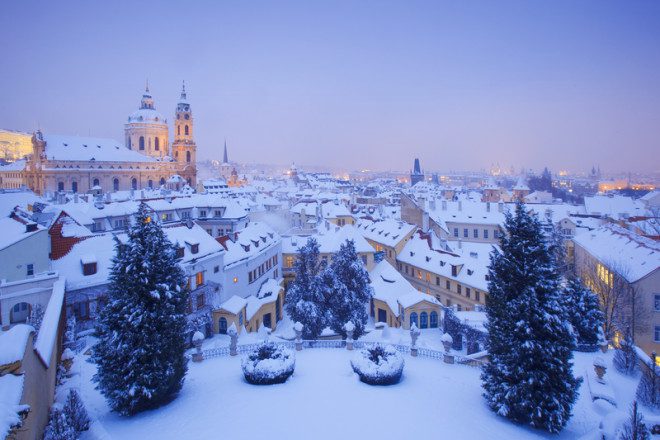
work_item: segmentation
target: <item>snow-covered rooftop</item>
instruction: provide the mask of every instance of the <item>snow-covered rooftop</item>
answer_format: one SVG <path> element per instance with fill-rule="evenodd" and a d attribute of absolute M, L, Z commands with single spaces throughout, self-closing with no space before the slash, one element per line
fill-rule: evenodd
<path fill-rule="evenodd" d="M 233 314 L 238 314 L 247 304 L 247 299 L 241 297 L 237 295 L 233 295 L 233 296 L 223 303 L 221 304 L 219 308 Z"/>
<path fill-rule="evenodd" d="M 144 155 L 132 150 L 130 150 L 120 143 L 112 139 L 85 137 L 58 135 L 43 135 L 46 145 L 45 150 L 48 160 L 78 161 L 99 161 L 122 162 L 156 162 L 154 158 Z"/>
<path fill-rule="evenodd" d="M 373 221 L 365 220 L 358 222 L 357 227 L 358 231 L 367 239 L 392 247 L 396 245 L 405 237 L 416 229 L 416 226 L 405 222 L 392 219 L 387 219 L 379 221 Z"/>
<path fill-rule="evenodd" d="M 280 240 L 280 236 L 274 230 L 264 223 L 258 222 L 252 222 L 245 228 L 237 233 L 238 237 L 235 241 L 227 240 L 223 242 L 227 250 L 224 261 L 226 267 L 254 257 L 279 244 Z"/>
<path fill-rule="evenodd" d="M 319 245 L 319 252 L 323 254 L 327 253 L 332 254 L 338 252 L 342 244 L 349 240 L 353 240 L 355 245 L 356 252 L 361 253 L 371 253 L 375 252 L 374 248 L 370 245 L 356 227 L 351 225 L 346 225 L 342 227 L 338 227 L 330 224 L 327 228 L 323 226 L 319 227 L 319 232 L 311 236 L 316 239 Z M 299 248 L 305 245 L 310 237 L 308 236 L 291 236 L 282 238 L 282 252 L 289 254 L 297 254 Z"/>
<path fill-rule="evenodd" d="M 32 326 L 24 324 L 17 324 L 8 330 L 0 332 L 0 366 L 11 364 L 18 361 L 22 361 L 26 349 L 26 345 L 30 334 L 34 332 L 34 328 Z"/>
<path fill-rule="evenodd" d="M 576 244 L 583 248 L 605 265 L 609 267 L 630 282 L 635 282 L 655 271 L 660 267 L 660 243 L 650 239 L 643 237 L 614 224 L 607 224 L 597 229 L 576 234 L 573 240 Z"/>

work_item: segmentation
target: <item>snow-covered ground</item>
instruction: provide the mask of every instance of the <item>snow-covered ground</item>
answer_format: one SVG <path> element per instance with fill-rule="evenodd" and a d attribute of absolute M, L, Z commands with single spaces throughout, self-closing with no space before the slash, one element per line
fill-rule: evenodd
<path fill-rule="evenodd" d="M 557 436 L 514 424 L 494 414 L 488 409 L 482 396 L 478 368 L 445 364 L 438 360 L 405 356 L 404 376 L 399 384 L 385 387 L 371 386 L 361 383 L 351 369 L 350 360 L 353 353 L 343 349 L 306 349 L 297 353 L 295 374 L 283 385 L 257 386 L 247 384 L 242 377 L 240 357 L 220 357 L 190 364 L 184 386 L 178 398 L 164 407 L 128 418 L 110 412 L 104 399 L 90 381 L 96 367 L 86 361 L 87 356 L 78 354 L 73 368 L 74 374 L 58 391 L 58 396 L 64 396 L 68 387 L 78 388 L 93 421 L 92 428 L 82 439 L 111 438 L 121 439 L 146 438 L 284 438 L 288 439 L 397 438 L 423 437 L 481 439 L 524 439 L 549 438 L 558 439 L 591 438 L 603 417 L 613 419 L 609 404 L 592 404 L 586 382 L 582 384 L 573 417 L 564 431 Z M 638 380 L 621 376 L 608 367 L 607 377 L 612 384 L 621 410 L 626 413 Z M 592 367 L 593 359 L 600 353 L 576 353 L 574 373 L 581 376 Z M 611 366 L 611 352 L 604 356 L 607 364 Z"/>

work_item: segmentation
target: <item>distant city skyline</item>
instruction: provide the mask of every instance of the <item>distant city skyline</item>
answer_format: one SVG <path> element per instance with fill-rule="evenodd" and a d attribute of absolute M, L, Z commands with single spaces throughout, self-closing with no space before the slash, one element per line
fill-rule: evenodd
<path fill-rule="evenodd" d="M 0 68 L 3 72 L 0 128 L 29 131 L 39 128 L 49 133 L 89 135 L 123 140 L 123 123 L 138 106 L 147 78 L 157 109 L 172 124 L 181 84 L 185 80 L 194 117 L 199 160 L 221 159 L 224 140 L 228 142 L 230 159 L 243 162 L 314 164 L 348 170 L 409 170 L 416 156 L 425 170 L 487 170 L 497 162 L 502 167 L 583 171 L 599 165 L 604 172 L 660 172 L 660 28 L 660 2 L 644 1 L 630 3 L 603 1 L 537 3 L 524 1 L 457 3 L 433 2 L 234 2 L 42 3 L 26 2 L 7 3 L 0 18 L 5 43 Z"/>

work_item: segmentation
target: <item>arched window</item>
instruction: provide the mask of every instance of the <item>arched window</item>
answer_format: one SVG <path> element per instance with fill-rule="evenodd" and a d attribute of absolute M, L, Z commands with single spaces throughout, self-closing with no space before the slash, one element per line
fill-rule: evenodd
<path fill-rule="evenodd" d="M 139 148 L 140 150 L 144 150 L 145 148 L 145 143 L 144 136 L 140 136 L 139 141 Z"/>
<path fill-rule="evenodd" d="M 181 125 L 177 126 L 177 135 L 180 135 L 181 133 L 180 126 Z"/>
<path fill-rule="evenodd" d="M 165 184 L 165 180 L 164 177 L 161 177 L 160 181 L 160 185 L 164 185 Z"/>
<path fill-rule="evenodd" d="M 430 327 L 433 328 L 437 328 L 438 326 L 438 316 L 437 312 L 433 311 L 430 314 Z"/>
<path fill-rule="evenodd" d="M 412 312 L 410 315 L 410 326 L 412 326 L 413 322 L 417 327 L 418 325 L 418 316 L 416 312 Z"/>
<path fill-rule="evenodd" d="M 64 182 L 58 182 L 58 191 L 64 191 Z"/>
<path fill-rule="evenodd" d="M 127 142 L 128 149 L 131 149 L 132 145 L 130 136 L 129 135 Z"/>
<path fill-rule="evenodd" d="M 93 179 L 93 186 L 100 186 L 100 182 L 98 178 L 94 178 L 96 179 Z"/>
<path fill-rule="evenodd" d="M 150 179 L 148 181 L 148 186 L 149 188 L 153 188 L 153 181 L 154 180 Z"/>
<path fill-rule="evenodd" d="M 137 190 L 137 180 L 136 178 L 132 178 L 131 183 L 131 187 L 133 190 Z"/>
<path fill-rule="evenodd" d="M 191 161 L 191 155 L 190 151 L 187 151 L 186 154 L 186 162 L 190 163 Z"/>
<path fill-rule="evenodd" d="M 73 193 L 77 193 L 78 189 L 78 183 L 75 181 L 74 180 L 71 184 L 71 188 Z"/>
<path fill-rule="evenodd" d="M 227 322 L 226 318 L 222 317 L 219 320 L 219 333 L 222 334 L 226 334 L 227 332 Z"/>
<path fill-rule="evenodd" d="M 24 302 L 20 302 L 22 303 L 15 304 L 12 308 L 10 312 L 10 323 L 12 324 L 26 322 L 30 314 L 31 308 L 30 304 Z"/>
<path fill-rule="evenodd" d="M 157 136 L 155 139 L 155 145 L 154 147 L 156 151 L 159 151 L 160 144 L 159 139 Z"/>
<path fill-rule="evenodd" d="M 427 312 L 421 312 L 420 315 L 420 327 L 421 329 L 425 329 L 428 328 L 428 316 Z"/>
<path fill-rule="evenodd" d="M 186 124 L 184 128 L 185 134 L 185 135 L 189 135 L 189 126 L 187 125 Z"/>
<path fill-rule="evenodd" d="M 119 180 L 118 178 L 114 178 L 113 181 L 113 189 L 114 191 L 118 191 L 119 189 Z"/>

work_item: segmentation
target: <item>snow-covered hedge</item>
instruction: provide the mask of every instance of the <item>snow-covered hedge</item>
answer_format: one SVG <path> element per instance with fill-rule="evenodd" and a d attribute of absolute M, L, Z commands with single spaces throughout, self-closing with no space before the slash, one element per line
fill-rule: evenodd
<path fill-rule="evenodd" d="M 401 378 L 404 366 L 404 360 L 402 354 L 397 351 L 393 346 L 389 345 L 374 344 L 373 346 L 357 351 L 351 362 L 351 366 L 362 382 L 372 385 L 388 385 L 397 383 Z"/>
<path fill-rule="evenodd" d="M 272 342 L 264 342 L 257 347 L 254 351 L 245 356 L 242 360 L 242 368 L 246 381 L 252 384 L 263 385 L 283 383 L 293 374 L 295 366 L 295 355 L 291 350 L 278 346 Z"/>

